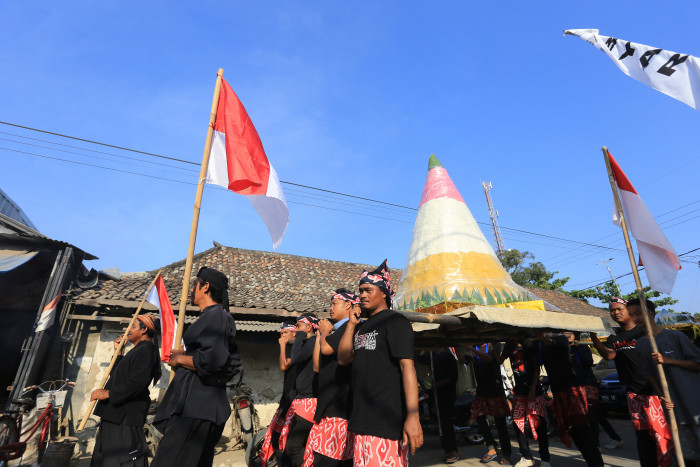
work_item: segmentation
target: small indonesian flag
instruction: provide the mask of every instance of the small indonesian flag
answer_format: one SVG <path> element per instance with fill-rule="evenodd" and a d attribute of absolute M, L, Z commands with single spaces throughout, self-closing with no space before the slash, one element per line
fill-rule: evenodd
<path fill-rule="evenodd" d="M 61 297 L 61 292 L 48 304 L 44 308 L 41 313 L 37 327 L 36 332 L 44 331 L 50 327 L 54 323 L 56 312 L 57 307 Z"/>
<path fill-rule="evenodd" d="M 639 264 L 644 266 L 649 283 L 652 289 L 667 294 L 671 293 L 678 272 L 681 268 L 679 257 L 647 208 L 631 183 L 613 157 L 608 153 L 610 164 L 619 193 L 625 219 L 632 236 L 636 239 L 639 253 Z M 613 221 L 616 225 L 621 226 L 616 208 L 613 215 Z"/>
<path fill-rule="evenodd" d="M 146 300 L 158 308 L 161 326 L 161 360 L 168 363 L 177 328 L 177 324 L 171 304 L 162 276 L 159 276 L 149 293 Z"/>
<path fill-rule="evenodd" d="M 277 248 L 281 242 L 288 225 L 289 213 L 278 175 L 266 156 L 262 143 L 254 126 L 244 107 L 229 84 L 222 78 L 221 88 L 207 172 L 205 182 L 218 185 L 247 197 L 266 225 L 273 242 L 273 248 Z"/>

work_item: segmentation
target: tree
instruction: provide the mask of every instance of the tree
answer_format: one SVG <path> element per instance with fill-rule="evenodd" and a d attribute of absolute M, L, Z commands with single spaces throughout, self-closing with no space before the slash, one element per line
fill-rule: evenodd
<path fill-rule="evenodd" d="M 553 279 L 558 271 L 551 272 L 547 270 L 543 263 L 534 261 L 534 255 L 526 250 L 522 252 L 516 249 L 509 249 L 498 254 L 500 261 L 515 283 L 522 286 L 526 286 L 552 290 L 562 290 L 563 286 L 569 281 L 569 277 Z"/>
<path fill-rule="evenodd" d="M 583 290 L 563 291 L 568 295 L 588 302 L 588 298 L 594 298 L 599 300 L 605 304 L 609 303 L 612 297 L 618 297 L 628 301 L 634 298 L 638 298 L 638 294 L 636 288 L 632 293 L 621 294 L 618 288 L 613 281 L 609 281 L 601 286 Z M 673 305 L 679 301 L 669 296 L 661 297 L 662 293 L 653 290 L 648 286 L 644 286 L 643 290 L 645 297 L 655 303 L 658 309 L 669 305 Z M 673 309 L 667 308 L 669 311 L 673 312 Z"/>

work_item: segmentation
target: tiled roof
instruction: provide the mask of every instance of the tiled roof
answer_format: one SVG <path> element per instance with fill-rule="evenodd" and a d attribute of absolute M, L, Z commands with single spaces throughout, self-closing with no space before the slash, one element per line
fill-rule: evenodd
<path fill-rule="evenodd" d="M 280 310 L 296 313 L 311 311 L 320 312 L 328 308 L 330 293 L 341 286 L 356 291 L 360 275 L 365 269 L 372 270 L 385 258 L 379 258 L 376 265 L 351 263 L 261 251 L 232 248 L 216 244 L 215 247 L 194 256 L 192 274 L 193 278 L 201 266 L 213 267 L 225 273 L 229 279 L 229 299 L 232 307 L 251 309 L 260 308 Z M 80 291 L 73 299 L 79 301 L 93 300 L 101 304 L 120 302 L 140 302 L 158 270 L 154 272 L 122 274 L 122 281 L 102 280 L 94 288 Z M 178 310 L 185 260 L 162 267 L 162 274 L 173 308 Z M 401 275 L 401 270 L 392 270 L 392 278 L 397 285 Z"/>
<path fill-rule="evenodd" d="M 229 294 L 231 306 L 255 313 L 255 309 L 276 310 L 297 313 L 310 311 L 318 313 L 328 309 L 330 292 L 342 286 L 356 291 L 360 274 L 366 269 L 374 269 L 376 265 L 358 264 L 269 252 L 232 248 L 217 244 L 212 248 L 194 256 L 193 275 L 204 265 L 218 269 L 228 276 L 230 285 Z M 102 280 L 93 288 L 79 291 L 73 298 L 77 301 L 106 305 L 129 304 L 133 307 L 143 299 L 146 289 L 156 274 L 156 270 L 150 272 L 122 274 L 122 280 Z M 607 312 L 557 291 L 529 288 L 531 292 L 568 313 L 598 316 L 610 320 Z M 174 309 L 178 309 L 185 260 L 160 268 Z M 392 278 L 396 287 L 400 279 L 402 270 L 392 268 Z"/>
<path fill-rule="evenodd" d="M 614 326 L 618 326 L 610 317 L 609 313 L 605 310 L 591 305 L 585 302 L 555 290 L 548 290 L 528 287 L 527 289 L 540 298 L 554 305 L 564 311 L 569 313 L 592 316 L 599 316 Z"/>

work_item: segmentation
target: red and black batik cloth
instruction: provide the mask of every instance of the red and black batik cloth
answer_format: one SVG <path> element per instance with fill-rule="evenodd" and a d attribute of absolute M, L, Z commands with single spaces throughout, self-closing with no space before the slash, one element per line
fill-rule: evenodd
<path fill-rule="evenodd" d="M 402 440 L 391 440 L 368 435 L 364 435 L 356 434 L 353 453 L 353 463 L 354 467 L 373 467 L 378 466 L 407 467 L 409 450 L 408 445 L 404 445 Z"/>
<path fill-rule="evenodd" d="M 627 399 L 630 415 L 635 431 L 648 430 L 649 432 L 656 441 L 658 463 L 662 467 L 671 466 L 673 444 L 671 431 L 666 419 L 659 397 L 652 395 L 644 395 L 628 392 Z"/>
<path fill-rule="evenodd" d="M 564 445 L 570 448 L 573 440 L 570 431 L 573 426 L 583 425 L 587 425 L 588 421 L 587 399 L 585 387 L 574 386 L 564 390 L 553 393 L 553 402 L 552 406 L 554 421 L 557 427 L 560 440 Z"/>
<path fill-rule="evenodd" d="M 537 396 L 533 400 L 528 400 L 527 396 L 516 395 L 513 404 L 512 419 L 520 431 L 524 433 L 526 419 L 529 423 L 533 438 L 537 441 L 537 429 L 541 421 L 541 417 L 545 417 L 546 413 L 546 401 L 543 395 Z"/>
<path fill-rule="evenodd" d="M 262 464 L 262 467 L 266 467 L 267 463 L 274 453 L 276 446 L 273 446 L 273 435 L 276 434 L 279 441 L 279 436 L 284 426 L 285 418 L 284 419 L 285 413 L 281 405 L 274 414 L 266 432 L 260 454 L 260 460 Z"/>
<path fill-rule="evenodd" d="M 297 415 L 306 420 L 312 423 L 314 417 L 317 404 L 317 398 L 304 398 L 302 399 L 294 399 L 286 415 L 283 427 L 280 434 L 279 446 L 280 450 L 285 450 L 286 445 L 293 419 Z"/>
<path fill-rule="evenodd" d="M 353 454 L 355 435 L 348 430 L 348 421 L 344 419 L 335 417 L 325 417 L 317 424 L 312 427 L 305 450 L 303 467 L 311 467 L 313 464 L 314 455 L 319 454 L 335 460 L 341 461 L 348 460 L 353 458 Z"/>
<path fill-rule="evenodd" d="M 472 402 L 470 424 L 473 424 L 479 416 L 491 415 L 496 418 L 510 416 L 511 410 L 508 401 L 504 395 L 500 396 L 492 397 L 483 397 L 479 396 L 475 397 L 473 404 Z"/>

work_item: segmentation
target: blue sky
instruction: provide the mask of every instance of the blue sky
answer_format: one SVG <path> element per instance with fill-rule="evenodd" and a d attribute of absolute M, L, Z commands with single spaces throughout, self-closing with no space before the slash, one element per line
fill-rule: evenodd
<path fill-rule="evenodd" d="M 596 262 L 609 258 L 614 275 L 630 272 L 620 233 L 610 221 L 612 201 L 600 147 L 607 144 L 680 254 L 699 247 L 700 113 L 623 75 L 606 56 L 576 37 L 561 35 L 564 28 L 600 28 L 601 34 L 700 56 L 699 6 L 693 2 L 619 4 L 611 2 L 443 2 L 430 6 L 424 2 L 69 2 L 1 2 L 0 120 L 196 162 L 201 160 L 216 72 L 219 66 L 245 105 L 282 180 L 413 207 L 418 205 L 431 152 L 440 158 L 478 221 L 489 221 L 480 181 L 491 181 L 501 226 L 615 248 L 606 250 L 503 229 L 506 247 L 528 250 L 577 289 L 606 280 L 607 270 Z M 123 271 L 152 270 L 185 257 L 198 168 L 0 125 L 0 187 L 21 206 L 43 234 L 75 244 L 101 258 L 90 267 L 118 267 Z M 377 264 L 387 257 L 390 267 L 404 267 L 415 211 L 330 198 L 285 186 L 290 209 L 290 225 L 279 252 L 314 257 Z M 211 247 L 213 240 L 232 247 L 271 250 L 266 228 L 245 198 L 209 187 L 205 190 L 196 252 Z M 700 311 L 698 251 L 686 256 L 672 296 L 681 300 L 675 310 Z M 172 179 L 179 183 L 47 159 L 18 152 L 22 151 Z M 80 147 L 76 149 L 31 140 L 27 137 Z M 629 291 L 634 287 L 630 275 L 619 282 Z M 147 160 L 115 159 L 111 154 Z"/>

